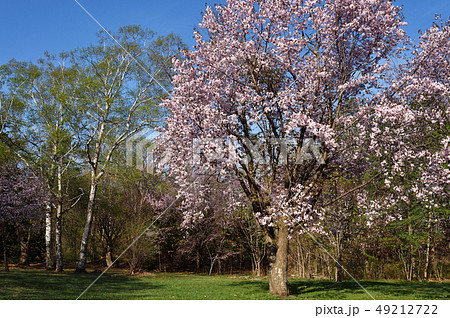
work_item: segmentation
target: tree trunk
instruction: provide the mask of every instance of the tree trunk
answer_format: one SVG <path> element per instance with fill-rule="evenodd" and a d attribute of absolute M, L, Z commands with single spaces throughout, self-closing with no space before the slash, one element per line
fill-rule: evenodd
<path fill-rule="evenodd" d="M 107 226 L 105 227 L 105 231 L 104 235 L 106 246 L 106 252 L 105 259 L 107 268 L 108 267 L 112 266 L 113 262 L 113 256 L 112 254 L 114 241 L 114 237 L 115 237 L 113 232 L 112 217 L 110 214 L 108 217 L 107 215 Z M 161 249 L 159 246 L 159 254 L 158 252 L 159 258 L 159 268 L 161 268 L 160 253 L 161 255 Z"/>
<path fill-rule="evenodd" d="M 256 276 L 258 276 L 258 277 L 262 276 L 261 265 L 261 260 L 258 260 L 256 263 Z"/>
<path fill-rule="evenodd" d="M 364 278 L 367 279 L 371 279 L 370 266 L 370 261 L 368 252 L 365 247 L 363 247 L 362 252 L 363 256 L 364 254 Z"/>
<path fill-rule="evenodd" d="M 5 226 L 2 226 L 2 236 L 3 254 L 3 258 L 4 270 L 8 272 L 9 270 L 8 260 L 7 255 L 7 248 L 6 241 Z"/>
<path fill-rule="evenodd" d="M 430 260 L 431 239 L 430 234 L 427 239 L 426 252 L 425 260 L 424 275 L 424 280 L 428 280 L 429 276 Z"/>
<path fill-rule="evenodd" d="M 436 252 L 434 244 L 432 244 L 430 255 L 430 262 L 431 262 L 435 277 L 437 279 L 440 281 L 441 279 L 437 264 Z"/>
<path fill-rule="evenodd" d="M 51 206 L 48 205 L 46 209 L 45 220 L 45 236 L 46 258 L 46 269 L 52 269 L 54 265 L 52 246 L 52 229 L 53 225 L 52 214 L 52 210 Z"/>
<path fill-rule="evenodd" d="M 198 247 L 196 251 L 196 273 L 199 273 L 200 271 L 200 247 Z"/>
<path fill-rule="evenodd" d="M 129 264 L 130 271 L 130 275 L 134 275 L 137 274 L 138 266 L 138 261 L 136 247 L 137 246 L 133 245 L 130 250 L 131 252 L 130 258 L 128 262 Z"/>
<path fill-rule="evenodd" d="M 284 221 L 280 219 L 278 232 L 276 238 L 276 244 L 275 248 L 276 250 L 275 259 L 273 263 L 270 271 L 269 284 L 269 289 L 271 294 L 279 296 L 281 299 L 285 297 L 289 294 L 287 283 L 288 255 L 288 228 Z"/>
<path fill-rule="evenodd" d="M 19 264 L 25 266 L 29 266 L 29 245 L 31 238 L 31 225 L 28 225 L 28 229 L 24 230 L 19 226 L 17 230 L 17 235 L 19 240 L 20 248 L 20 255 Z"/>
<path fill-rule="evenodd" d="M 56 250 L 56 267 L 54 271 L 59 272 L 63 271 L 62 242 L 61 234 L 62 228 L 63 201 L 63 196 L 62 175 L 63 177 L 62 168 L 63 167 L 62 156 L 59 160 L 57 167 L 57 181 L 58 193 L 57 197 L 56 218 L 55 240 Z"/>
<path fill-rule="evenodd" d="M 86 272 L 87 249 L 89 237 L 91 230 L 92 225 L 94 208 L 97 186 L 96 181 L 92 180 L 90 189 L 88 205 L 87 209 L 87 213 L 86 222 L 82 237 L 80 251 L 78 264 L 76 270 L 78 272 Z"/>
<path fill-rule="evenodd" d="M 412 281 L 414 277 L 415 265 L 414 247 L 413 244 L 410 244 L 409 258 L 410 262 L 409 270 L 408 275 L 408 281 Z"/>
<path fill-rule="evenodd" d="M 297 260 L 297 275 L 301 278 L 306 278 L 305 273 L 305 262 L 304 253 L 301 244 L 300 236 L 297 236 L 296 242 L 297 248 L 296 247 L 297 254 L 296 252 Z"/>
<path fill-rule="evenodd" d="M 217 255 L 213 258 L 210 257 L 211 262 L 210 266 L 209 275 L 213 274 L 212 273 L 213 267 L 214 269 L 214 264 L 217 258 Z"/>
<path fill-rule="evenodd" d="M 106 258 L 106 263 L 107 267 L 109 267 L 113 264 L 112 249 L 110 245 L 107 245 Z"/>
<path fill-rule="evenodd" d="M 342 261 L 342 257 L 341 253 L 340 253 L 337 258 L 336 267 L 336 282 L 341 283 L 343 279 Z"/>
<path fill-rule="evenodd" d="M 341 233 L 338 233 L 337 237 L 336 254 L 336 282 L 341 283 L 343 279 L 342 259 L 342 240 Z"/>
<path fill-rule="evenodd" d="M 431 240 L 431 224 L 432 220 L 431 215 L 431 211 L 428 216 L 427 233 L 428 233 L 426 247 L 425 267 L 424 270 L 424 280 L 428 280 L 429 276 L 430 260 Z"/>
<path fill-rule="evenodd" d="M 62 232 L 61 234 L 62 228 L 62 202 L 59 202 L 57 207 L 56 220 L 55 240 L 56 250 L 56 267 L 54 271 L 59 272 L 63 271 L 63 266 L 62 245 Z"/>
<path fill-rule="evenodd" d="M 252 263 L 252 274 L 259 277 L 259 276 L 263 276 L 261 274 L 261 265 L 262 261 L 260 256 L 255 254 L 253 254 L 251 259 Z"/>
<path fill-rule="evenodd" d="M 408 257 L 407 259 L 409 264 L 408 268 L 407 279 L 408 281 L 412 281 L 415 267 L 414 246 L 412 243 L 410 243 L 409 248 L 409 252 Z M 411 222 L 408 225 L 408 234 L 411 239 L 412 237 L 413 231 Z M 409 219 L 410 219 L 409 215 L 408 218 Z"/>

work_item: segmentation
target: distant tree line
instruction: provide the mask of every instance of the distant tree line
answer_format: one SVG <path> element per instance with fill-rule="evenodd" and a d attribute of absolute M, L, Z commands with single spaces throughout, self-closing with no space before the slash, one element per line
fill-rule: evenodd
<path fill-rule="evenodd" d="M 130 273 L 137 274 L 143 271 L 184 271 L 211 274 L 240 274 L 267 275 L 269 269 L 263 231 L 260 224 L 253 218 L 251 210 L 237 210 L 230 215 L 221 210 L 220 198 L 211 198 L 217 205 L 207 211 L 204 217 L 189 228 L 182 226 L 183 218 L 179 202 L 167 209 L 176 198 L 177 187 L 168 176 L 149 174 L 127 166 L 123 163 L 111 165 L 99 185 L 87 254 L 87 263 L 91 269 L 102 269 L 112 264 L 116 257 L 158 217 L 158 221 L 113 266 L 119 268 L 128 268 Z M 339 280 L 351 278 L 336 265 L 337 259 L 351 275 L 359 279 L 403 279 L 407 280 L 444 279 L 449 277 L 448 240 L 450 229 L 445 210 L 435 211 L 432 230 L 429 225 L 429 217 L 418 209 L 411 212 L 412 217 L 404 220 L 367 226 L 366 218 L 358 214 L 357 209 L 342 215 L 332 214 L 323 231 L 298 234 L 291 238 L 289 254 L 289 274 L 297 277 Z M 8 267 L 8 262 L 23 266 L 46 264 L 45 225 L 45 212 L 47 201 L 50 197 L 42 181 L 33 176 L 27 168 L 2 165 L 0 188 L 2 199 L 2 211 L 5 211 L 5 188 L 16 182 L 11 177 L 30 188 L 21 194 L 27 198 L 20 202 L 26 206 L 26 210 L 18 206 L 10 206 L 18 215 L 6 223 L 2 212 L 2 246 L 6 248 L 7 257 L 3 258 L 4 269 Z M 60 229 L 61 233 L 62 257 L 65 265 L 72 268 L 78 263 L 80 243 L 86 219 L 88 196 L 82 196 L 78 203 L 65 215 Z M 89 187 L 89 174 L 83 173 L 72 177 L 66 191 L 76 197 L 79 189 Z M 56 229 L 54 225 L 52 231 L 50 264 L 54 264 L 54 258 L 56 254 L 55 235 Z M 12 176 L 10 169 L 17 169 Z M 56 269 L 55 264 L 47 269 Z"/>

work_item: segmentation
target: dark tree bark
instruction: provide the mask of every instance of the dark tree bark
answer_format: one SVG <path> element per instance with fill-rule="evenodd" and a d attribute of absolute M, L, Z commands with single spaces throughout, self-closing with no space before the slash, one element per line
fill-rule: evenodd
<path fill-rule="evenodd" d="M 6 234 L 6 230 L 4 224 L 2 227 L 2 236 L 3 254 L 3 258 L 4 270 L 8 272 L 9 271 L 8 256 L 7 258 L 8 253 L 7 251 Z"/>
<path fill-rule="evenodd" d="M 341 283 L 343 279 L 342 259 L 342 254 L 340 253 L 337 258 L 336 267 L 336 282 Z"/>
<path fill-rule="evenodd" d="M 20 257 L 19 261 L 20 265 L 27 266 L 29 266 L 29 249 L 31 237 L 31 225 L 29 225 L 27 229 L 24 229 L 20 227 L 18 227 L 17 233 L 18 235 L 20 247 Z"/>
<path fill-rule="evenodd" d="M 199 273 L 200 271 L 200 247 L 197 247 L 196 254 L 196 273 Z"/>
<path fill-rule="evenodd" d="M 105 259 L 106 265 L 107 267 L 112 266 L 113 262 L 114 262 L 113 257 L 113 250 L 115 239 L 117 234 L 115 234 L 114 230 L 114 226 L 113 217 L 110 215 L 106 215 L 100 218 L 100 225 L 101 237 L 104 239 L 105 243 Z"/>
<path fill-rule="evenodd" d="M 336 278 L 335 276 L 336 282 L 341 283 L 343 279 L 342 257 L 343 251 L 343 240 L 342 233 L 338 232 L 336 236 Z"/>

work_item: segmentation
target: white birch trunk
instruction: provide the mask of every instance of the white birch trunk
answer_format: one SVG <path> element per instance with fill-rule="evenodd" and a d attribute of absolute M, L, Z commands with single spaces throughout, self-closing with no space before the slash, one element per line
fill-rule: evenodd
<path fill-rule="evenodd" d="M 93 214 L 95 202 L 96 193 L 97 189 L 97 185 L 95 180 L 92 180 L 90 189 L 88 205 L 87 210 L 86 222 L 82 237 L 80 251 L 78 264 L 76 270 L 78 272 L 85 272 L 86 270 L 87 250 L 88 246 L 88 242 L 91 230 L 93 218 Z"/>
<path fill-rule="evenodd" d="M 52 219 L 52 210 L 50 205 L 47 205 L 45 219 L 45 235 L 46 257 L 46 269 L 52 269 L 54 265 L 53 259 L 52 246 L 52 228 L 53 224 Z"/>

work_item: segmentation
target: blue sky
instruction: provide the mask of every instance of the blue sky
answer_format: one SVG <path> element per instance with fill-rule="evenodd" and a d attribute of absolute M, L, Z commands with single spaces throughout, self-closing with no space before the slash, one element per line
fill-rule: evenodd
<path fill-rule="evenodd" d="M 0 64 L 4 64 L 11 59 L 33 61 L 43 56 L 44 51 L 56 53 L 88 45 L 96 40 L 95 34 L 101 29 L 78 5 L 74 0 L 1 0 L 0 5 Z M 205 8 L 205 4 L 224 3 L 225 0 L 91 0 L 78 0 L 105 28 L 116 31 L 121 25 L 138 24 L 149 28 L 163 35 L 172 32 L 179 34 L 190 47 L 194 44 L 192 37 L 193 28 L 201 21 L 201 13 Z M 404 6 L 404 14 L 409 25 L 406 29 L 409 35 L 417 38 L 418 29 L 426 30 L 434 20 L 434 15 L 439 12 L 445 20 L 450 16 L 450 0 L 400 0 L 396 3 Z"/>

